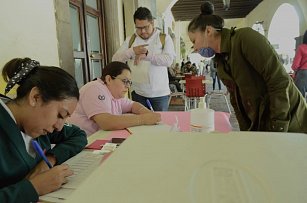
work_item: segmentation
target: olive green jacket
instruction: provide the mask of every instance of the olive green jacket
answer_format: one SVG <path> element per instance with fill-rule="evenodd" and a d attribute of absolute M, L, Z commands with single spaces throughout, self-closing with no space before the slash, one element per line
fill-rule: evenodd
<path fill-rule="evenodd" d="M 19 129 L 15 122 L 0 103 L 0 202 L 4 202 L 8 203 L 12 202 L 16 203 L 31 202 L 37 202 L 39 197 L 31 182 L 24 177 L 41 161 L 41 157 L 37 156 L 34 158 L 28 154 L 23 138 Z M 49 135 L 37 137 L 36 139 L 44 151 L 45 149 L 47 153 L 55 155 L 57 162 L 56 164 L 60 164 L 69 158 L 77 154 L 84 148 L 87 143 L 87 138 L 85 132 L 77 127 L 65 125 L 61 131 L 47 134 Z M 55 147 L 51 148 L 51 144 L 55 144 Z"/>
<path fill-rule="evenodd" d="M 289 132 L 302 132 L 307 133 L 307 108 L 306 103 L 283 66 L 280 62 L 275 51 L 265 37 L 250 28 L 244 28 L 236 30 L 222 29 L 221 34 L 221 53 L 215 55 L 218 63 L 217 73 L 220 78 L 226 86 L 230 94 L 230 99 L 240 126 L 240 130 L 245 131 L 266 131 Z"/>

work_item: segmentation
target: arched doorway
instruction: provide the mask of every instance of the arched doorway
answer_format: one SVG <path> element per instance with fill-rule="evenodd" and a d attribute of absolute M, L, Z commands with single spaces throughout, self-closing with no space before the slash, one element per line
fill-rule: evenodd
<path fill-rule="evenodd" d="M 258 21 L 252 26 L 252 30 L 253 29 L 260 33 L 260 34 L 265 35 L 263 24 L 263 21 Z"/>
<path fill-rule="evenodd" d="M 280 57 L 285 67 L 287 72 L 290 72 L 293 58 L 295 54 L 295 37 L 299 36 L 299 18 L 294 7 L 288 3 L 284 3 L 277 9 L 272 19 L 269 29 L 268 34 L 268 38 L 271 43 L 276 50 Z"/>

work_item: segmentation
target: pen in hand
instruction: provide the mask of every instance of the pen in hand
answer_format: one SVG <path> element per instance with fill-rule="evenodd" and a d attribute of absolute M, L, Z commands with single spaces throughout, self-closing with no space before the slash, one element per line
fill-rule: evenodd
<path fill-rule="evenodd" d="M 42 158 L 48 166 L 50 168 L 52 168 L 52 165 L 51 164 L 45 155 L 42 149 L 36 140 L 32 140 L 31 142 L 34 149 L 37 153 L 38 155 L 42 157 Z"/>
<path fill-rule="evenodd" d="M 154 111 L 154 110 L 149 100 L 147 99 L 146 98 L 146 102 L 151 111 L 155 112 Z"/>

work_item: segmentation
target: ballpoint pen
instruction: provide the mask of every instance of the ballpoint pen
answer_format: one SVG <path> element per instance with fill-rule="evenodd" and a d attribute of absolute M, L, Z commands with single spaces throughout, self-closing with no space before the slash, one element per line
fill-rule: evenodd
<path fill-rule="evenodd" d="M 146 102 L 151 111 L 155 111 L 154 110 L 149 100 L 147 99 L 146 98 Z"/>
<path fill-rule="evenodd" d="M 36 140 L 32 140 L 31 142 L 34 149 L 37 153 L 39 155 L 40 155 L 45 162 L 48 166 L 50 168 L 52 168 L 52 165 L 51 164 L 45 155 L 42 149 Z"/>

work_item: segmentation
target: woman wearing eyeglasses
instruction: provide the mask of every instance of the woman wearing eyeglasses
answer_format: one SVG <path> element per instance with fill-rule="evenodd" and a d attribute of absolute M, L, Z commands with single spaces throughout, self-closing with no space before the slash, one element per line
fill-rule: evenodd
<path fill-rule="evenodd" d="M 76 108 L 69 121 L 74 124 L 85 130 L 88 136 L 101 129 L 106 130 L 118 130 L 133 126 L 144 125 L 153 125 L 157 123 L 162 119 L 159 113 L 154 113 L 141 104 L 133 101 L 125 97 L 128 92 L 128 89 L 131 85 L 131 70 L 127 64 L 120 62 L 110 62 L 103 70 L 102 76 L 96 80 L 89 82 L 80 89 L 80 98 Z"/>

